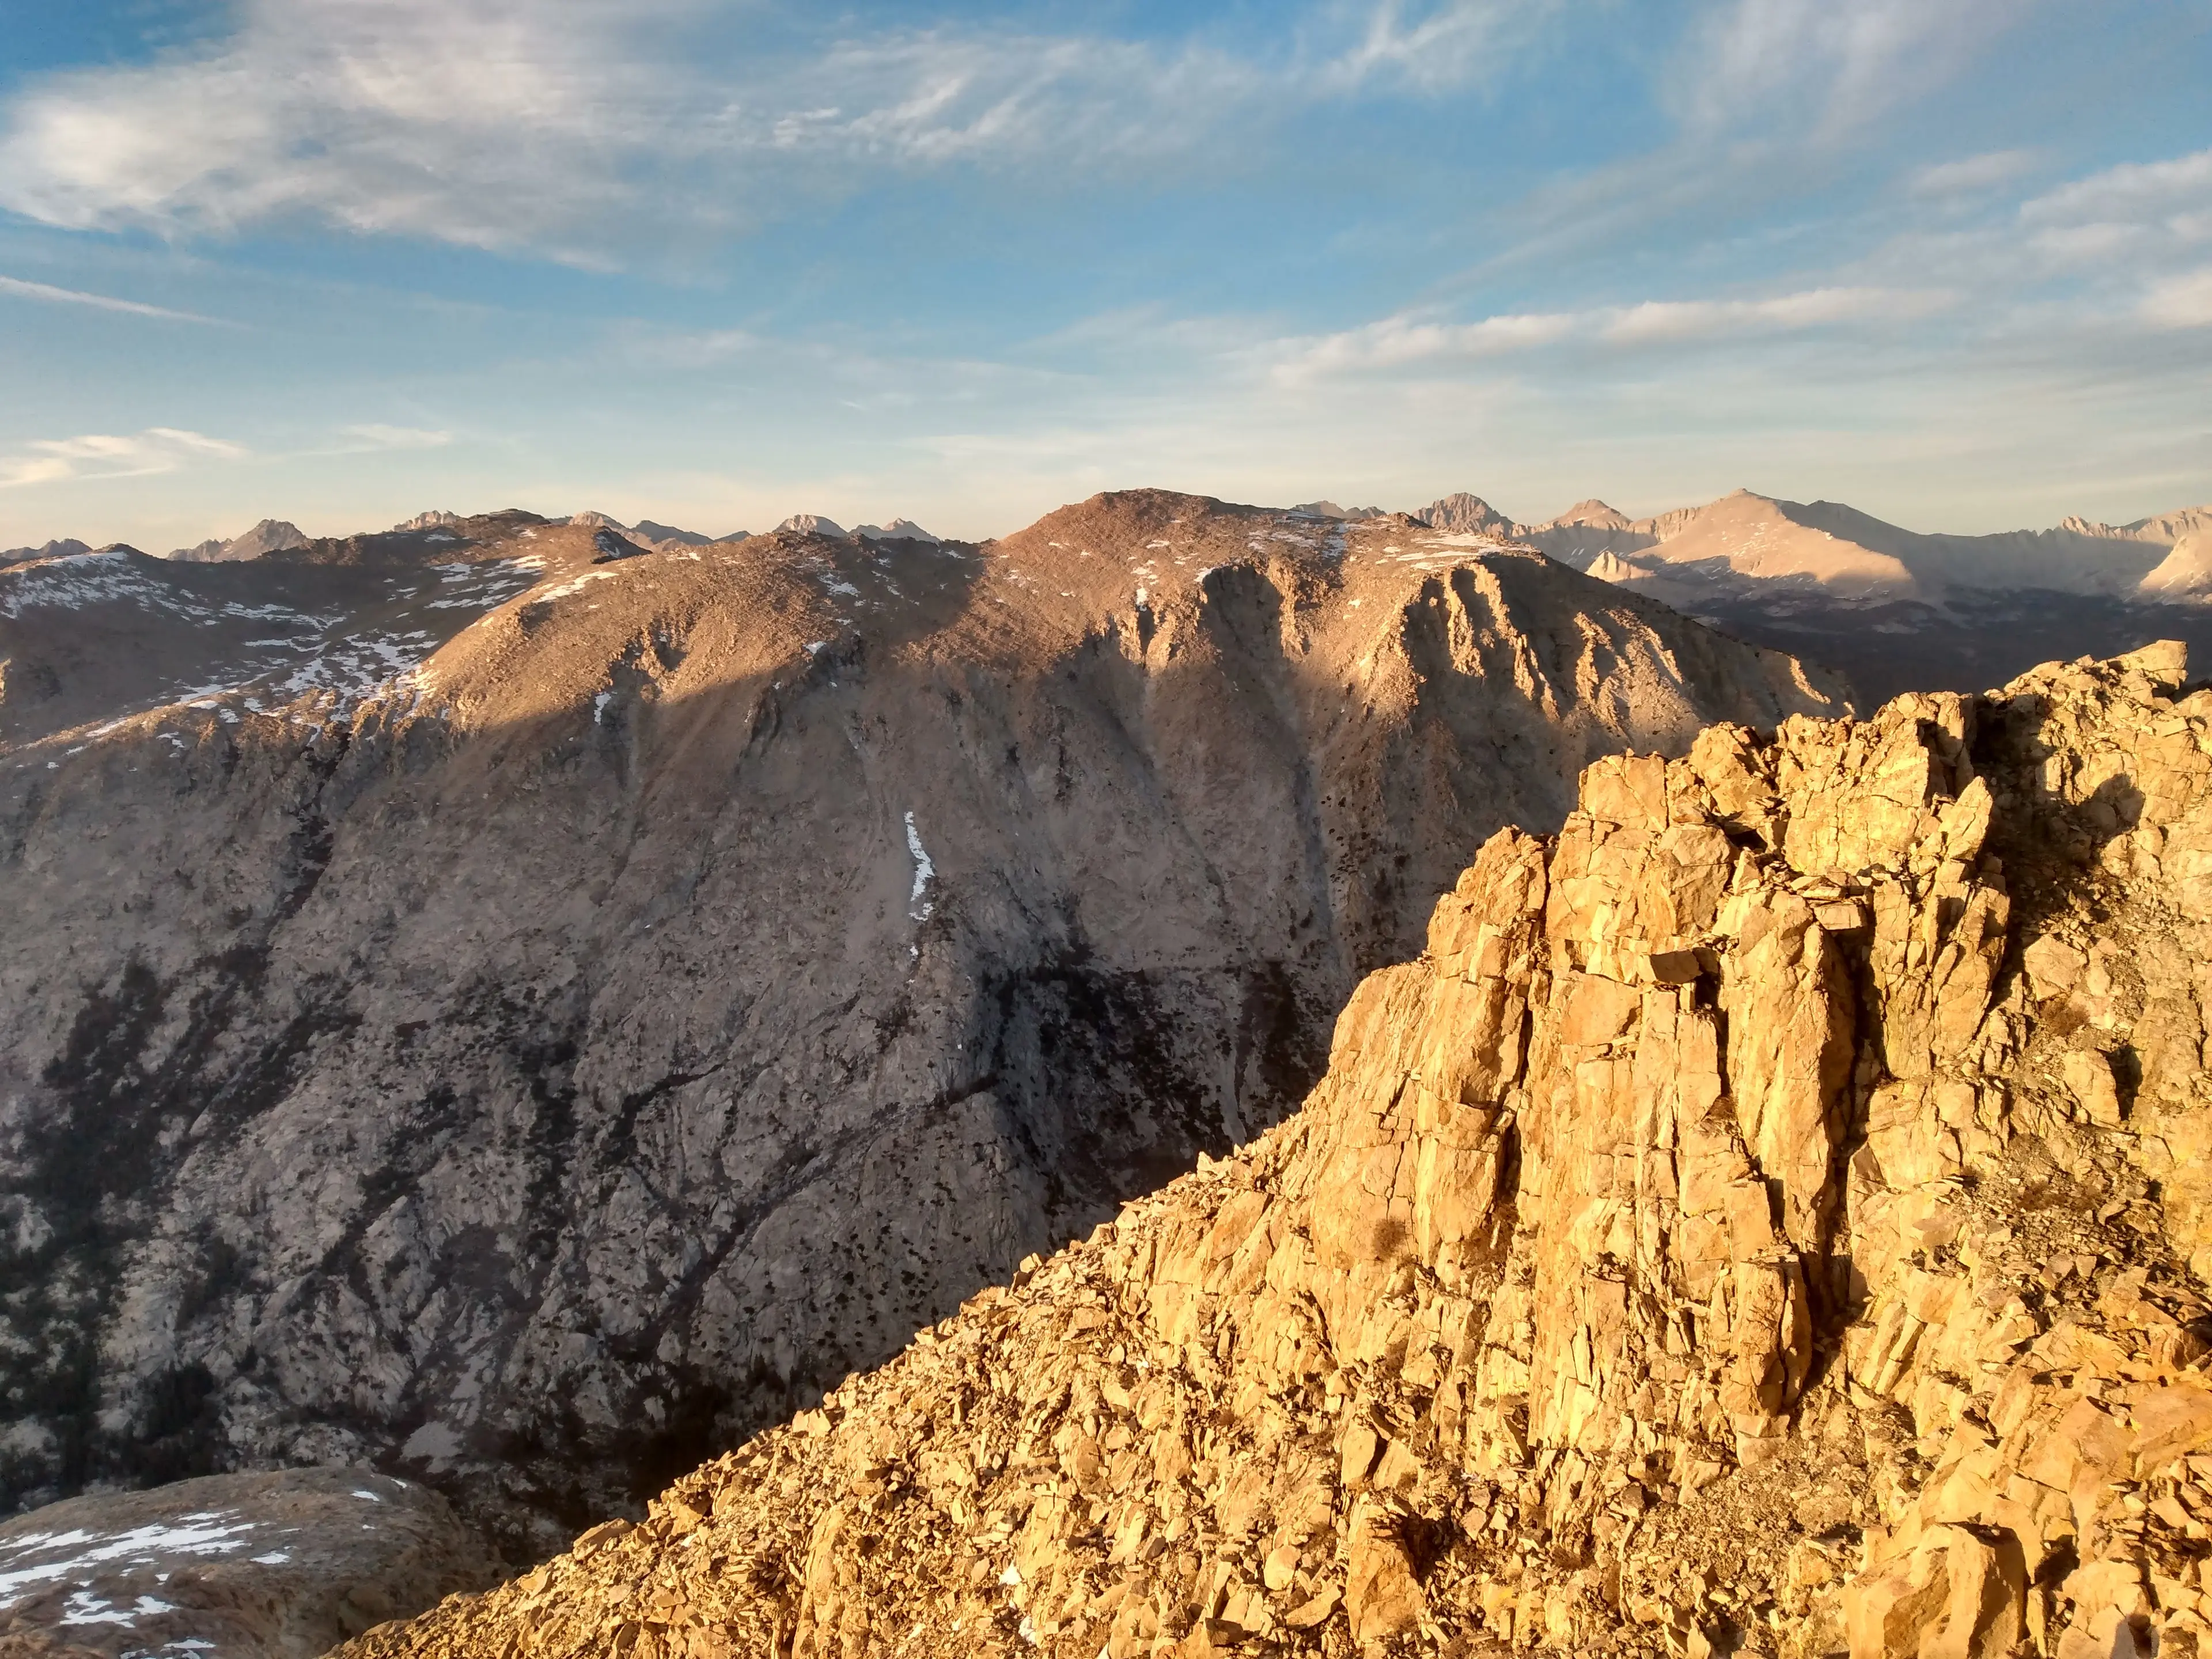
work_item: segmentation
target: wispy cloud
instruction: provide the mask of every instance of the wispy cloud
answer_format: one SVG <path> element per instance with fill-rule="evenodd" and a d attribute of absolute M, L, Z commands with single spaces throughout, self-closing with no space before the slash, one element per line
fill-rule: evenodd
<path fill-rule="evenodd" d="M 1228 121 L 1277 119 L 1284 106 L 1379 85 L 1430 92 L 1491 73 L 1557 0 L 1377 0 L 1322 5 L 1262 57 L 1234 52 L 1195 35 L 1153 40 L 948 25 L 792 45 L 767 7 L 749 19 L 758 44 L 695 0 L 642 0 L 618 8 L 588 0 L 243 0 L 235 32 L 198 54 L 53 76 L 29 86 L 0 115 L 0 205 L 51 225 L 82 229 L 144 228 L 168 237 L 220 233 L 286 216 L 495 249 L 532 248 L 583 264 L 614 263 L 639 238 L 721 234 L 757 224 L 794 199 L 848 188 L 881 170 L 980 166 L 1050 178 L 1185 153 Z"/>
<path fill-rule="evenodd" d="M 7 276 L 0 275 L 0 294 L 44 302 L 76 305 L 155 319 L 232 328 L 239 325 L 197 313 Z"/>
<path fill-rule="evenodd" d="M 1802 331 L 1833 325 L 1908 322 L 1954 307 L 1959 296 L 1944 290 L 1825 286 L 1765 298 L 1661 301 L 1559 313 L 1500 314 L 1462 324 L 1401 315 L 1316 338 L 1278 343 L 1268 349 L 1277 378 L 1293 380 L 1482 359 L 1577 340 L 1624 349 Z"/>
<path fill-rule="evenodd" d="M 341 436 L 351 441 L 355 450 L 390 451 L 421 450 L 444 447 L 451 443 L 453 436 L 449 431 L 404 427 L 376 423 L 357 423 L 341 428 Z"/>
<path fill-rule="evenodd" d="M 2116 219 L 2142 222 L 2180 214 L 2198 219 L 2212 204 L 2212 149 L 2156 161 L 2114 167 L 2049 191 L 2023 204 L 2022 216 L 2032 222 L 2069 222 Z"/>
<path fill-rule="evenodd" d="M 2212 242 L 2212 149 L 2159 161 L 2113 167 L 2045 192 L 2021 204 L 2019 217 L 2033 252 L 2061 265 L 2085 266 L 2121 262 L 2154 266 L 2191 258 L 2192 251 Z"/>
<path fill-rule="evenodd" d="M 1651 125 L 1647 144 L 1620 147 L 1596 166 L 1564 168 L 1495 218 L 1496 237 L 1483 259 L 1455 280 L 1469 288 L 1504 273 L 1559 265 L 1656 237 L 1712 243 L 1747 230 L 1770 229 L 1857 154 L 1881 149 L 1905 112 L 1923 113 L 1972 71 L 1991 46 L 2050 2 L 2046 0 L 1703 0 L 1676 40 L 1652 64 L 1652 99 L 1667 118 Z M 1948 179 L 1932 168 L 1923 186 L 1962 191 L 1972 178 L 2013 163 L 1972 157 Z"/>
<path fill-rule="evenodd" d="M 2038 166 L 2039 153 L 2030 149 L 2011 148 L 1918 167 L 1910 177 L 1909 188 L 1917 195 L 1929 197 L 1952 196 L 1992 190 L 2011 182 Z"/>
<path fill-rule="evenodd" d="M 2212 326 L 2212 266 L 2158 282 L 2150 289 L 2140 306 L 2141 314 L 2154 325 L 2168 328 Z"/>
<path fill-rule="evenodd" d="M 250 453 L 242 446 L 182 428 L 152 428 L 128 435 L 94 434 L 32 441 L 16 454 L 0 456 L 0 489 L 88 479 L 117 478 L 173 472 L 196 461 L 243 459 Z"/>
<path fill-rule="evenodd" d="M 1711 130 L 1771 118 L 1778 106 L 1795 106 L 1809 112 L 1817 132 L 1832 139 L 1861 128 L 1952 78 L 1983 48 L 2033 10 L 2033 0 L 1729 0 L 1713 8 L 1685 44 L 1674 96 L 1691 126 Z"/>
<path fill-rule="evenodd" d="M 1600 331 L 1605 339 L 1624 344 L 1644 344 L 1796 330 L 1852 323 L 1890 323 L 1916 320 L 1954 307 L 1960 296 L 1944 290 L 1830 286 L 1763 299 L 1646 302 L 1607 313 Z"/>
<path fill-rule="evenodd" d="M 1382 0 L 1364 8 L 1364 17 L 1352 23 L 1355 42 L 1321 64 L 1315 78 L 1320 84 L 1339 88 L 1358 87 L 1382 81 L 1427 92 L 1458 88 L 1502 71 L 1563 7 L 1553 0 L 1446 0 L 1426 5 L 1403 0 Z"/>

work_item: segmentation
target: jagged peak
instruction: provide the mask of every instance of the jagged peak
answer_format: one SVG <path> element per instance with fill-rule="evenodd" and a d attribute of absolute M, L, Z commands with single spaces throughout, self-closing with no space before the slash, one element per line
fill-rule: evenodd
<path fill-rule="evenodd" d="M 1583 526 L 1612 529 L 1626 529 L 1632 527 L 1633 521 L 1601 499 L 1591 497 L 1578 502 L 1551 521 L 1553 527 Z"/>
<path fill-rule="evenodd" d="M 905 517 L 896 517 L 884 526 L 865 524 L 856 527 L 852 533 L 856 538 L 878 541 L 908 539 L 928 544 L 938 544 L 941 539 Z"/>
<path fill-rule="evenodd" d="M 1512 520 L 1473 494 L 1462 491 L 1446 495 L 1408 516 L 1416 521 L 1435 529 L 1454 532 L 1510 532 L 1515 527 Z"/>

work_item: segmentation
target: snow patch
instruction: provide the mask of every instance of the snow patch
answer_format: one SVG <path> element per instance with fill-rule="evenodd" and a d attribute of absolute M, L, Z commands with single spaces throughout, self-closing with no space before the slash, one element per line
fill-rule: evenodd
<path fill-rule="evenodd" d="M 253 1530 L 253 1523 L 238 1520 L 232 1511 L 188 1515 L 174 1524 L 151 1523 L 114 1534 L 81 1530 L 24 1534 L 0 1541 L 0 1611 L 13 1606 L 32 1588 L 82 1577 L 91 1571 L 118 1560 L 138 1560 L 165 1553 L 202 1557 L 226 1555 L 246 1547 L 244 1535 Z"/>
<path fill-rule="evenodd" d="M 60 1624 L 65 1627 L 109 1624 L 131 1628 L 139 1616 L 177 1611 L 175 1606 L 142 1594 L 131 1607 L 119 1608 L 87 1589 L 78 1589 L 69 1597 Z"/>
<path fill-rule="evenodd" d="M 910 809 L 904 814 L 904 826 L 908 851 L 915 863 L 915 872 L 909 899 L 910 915 L 915 921 L 927 921 L 934 906 L 925 896 L 934 878 L 934 866 L 920 838 L 914 811 Z"/>
<path fill-rule="evenodd" d="M 575 593 L 592 582 L 612 578 L 623 573 L 610 569 L 597 569 L 586 572 L 566 581 L 532 595 L 532 604 L 548 603 Z"/>

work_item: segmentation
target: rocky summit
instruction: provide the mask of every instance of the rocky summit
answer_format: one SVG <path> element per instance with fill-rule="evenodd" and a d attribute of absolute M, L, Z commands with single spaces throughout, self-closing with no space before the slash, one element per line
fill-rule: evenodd
<path fill-rule="evenodd" d="M 733 543 L 635 538 L 600 516 L 434 515 L 394 531 L 181 567 L 125 552 L 34 558 L 0 578 L 0 1499 L 16 1508 L 88 1490 L 229 1470 L 362 1462 L 436 1487 L 515 1560 L 528 1561 L 892 1353 L 977 1290 L 1293 1109 L 1325 1066 L 1328 1023 L 1365 970 L 1415 951 L 1430 906 L 1492 831 L 1557 827 L 1586 762 L 1628 750 L 1686 755 L 1702 726 L 1843 711 L 1839 684 L 1523 549 L 1392 516 L 1354 524 L 1141 490 L 1095 498 L 982 547 L 806 522 Z"/>
<path fill-rule="evenodd" d="M 2212 1637 L 2212 1325 L 2201 1287 L 2212 1262 L 2212 1093 L 2202 1065 L 2212 995 L 2212 690 L 2186 686 L 2181 651 L 2160 646 L 2115 661 L 2042 668 L 1987 696 L 1908 696 L 1862 722 L 1790 719 L 1771 736 L 1719 724 L 1679 756 L 1601 758 L 1555 838 L 1499 830 L 1432 913 L 1419 959 L 1366 976 L 1337 1023 L 1328 1072 L 1298 1113 L 994 1286 L 813 1408 L 674 1483 L 637 1525 L 610 1520 L 521 1579 L 360 1638 L 348 1659 L 768 1656 L 1620 1653 L 2087 1659 L 2197 1653 Z"/>

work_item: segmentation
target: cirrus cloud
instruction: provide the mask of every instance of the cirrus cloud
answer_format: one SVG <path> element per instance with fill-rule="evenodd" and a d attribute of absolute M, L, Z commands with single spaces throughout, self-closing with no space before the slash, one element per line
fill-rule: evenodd
<path fill-rule="evenodd" d="M 1959 297 L 1947 290 L 1829 286 L 1759 299 L 1653 301 L 1563 313 L 1504 313 L 1468 323 L 1449 323 L 1401 314 L 1329 335 L 1277 343 L 1269 349 L 1276 377 L 1293 380 L 1478 360 L 1577 340 L 1620 348 L 1648 347 L 1859 324 L 1876 325 L 1916 321 L 1952 307 Z"/>
<path fill-rule="evenodd" d="M 251 453 L 240 445 L 182 428 L 155 427 L 131 434 L 87 434 L 63 439 L 33 441 L 15 454 L 0 456 L 0 489 L 89 479 L 119 478 L 173 472 L 198 461 L 243 459 Z"/>
<path fill-rule="evenodd" d="M 224 320 L 179 310 L 0 275 L 0 294 L 48 303 L 67 304 L 154 319 L 224 327 L 238 326 Z"/>
<path fill-rule="evenodd" d="M 234 32 L 207 48 L 144 64 L 64 72 L 32 83 L 0 112 L 0 207 L 65 229 L 143 229 L 170 237 L 224 234 L 292 216 L 361 233 L 410 234 L 489 249 L 530 249 L 583 265 L 611 264 L 640 238 L 671 240 L 752 228 L 796 200 L 848 189 L 877 172 L 968 165 L 1053 177 L 1185 155 L 1229 121 L 1267 122 L 1291 104 L 1378 88 L 1431 93 L 1494 74 L 1558 7 L 1554 0 L 1364 0 L 1321 4 L 1260 52 L 1234 52 L 1197 35 L 1145 40 L 950 24 L 813 40 L 763 6 L 739 29 L 698 0 L 244 0 Z"/>

